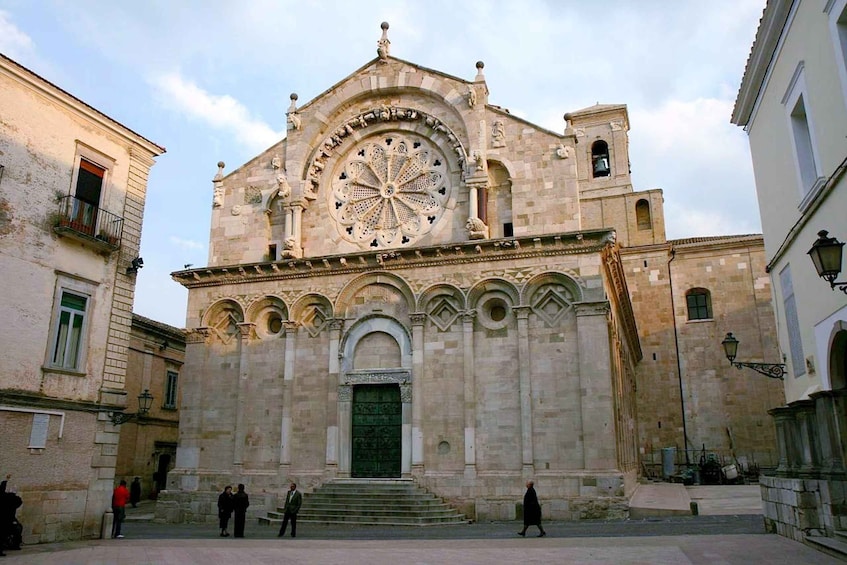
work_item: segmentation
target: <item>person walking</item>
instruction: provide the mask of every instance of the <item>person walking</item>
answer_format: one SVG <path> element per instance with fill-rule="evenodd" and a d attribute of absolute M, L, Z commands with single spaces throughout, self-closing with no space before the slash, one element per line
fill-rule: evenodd
<path fill-rule="evenodd" d="M 238 484 L 237 491 L 233 496 L 234 522 L 234 537 L 239 538 L 243 538 L 246 519 L 246 513 L 249 506 L 249 498 L 245 490 L 244 484 Z"/>
<path fill-rule="evenodd" d="M 140 477 L 135 477 L 133 481 L 130 486 L 130 501 L 132 508 L 136 508 L 138 503 L 140 502 L 141 494 L 141 488 Z"/>
<path fill-rule="evenodd" d="M 220 534 L 221 537 L 229 537 L 228 525 L 233 509 L 233 495 L 231 486 L 227 485 L 219 496 L 218 501 L 218 507 L 219 523 L 221 531 Z"/>
<path fill-rule="evenodd" d="M 302 494 L 296 490 L 296 484 L 292 482 L 290 485 L 290 489 L 286 495 L 284 507 L 284 514 L 282 524 L 277 537 L 283 537 L 285 533 L 289 520 L 291 521 L 291 538 L 296 537 L 296 529 L 297 515 L 302 504 Z"/>
<path fill-rule="evenodd" d="M 537 537 L 545 537 L 546 533 L 541 524 L 541 509 L 534 486 L 534 482 L 530 480 L 526 484 L 527 490 L 524 496 L 523 505 L 523 529 L 517 534 L 525 537 L 527 529 L 530 525 L 534 525 L 538 527 L 540 531 Z"/>
<path fill-rule="evenodd" d="M 113 527 L 113 538 L 120 539 L 124 537 L 121 532 L 122 524 L 125 519 L 126 513 L 126 505 L 130 498 L 130 494 L 125 480 L 121 480 L 118 486 L 114 490 L 112 500 L 112 507 L 114 520 Z"/>

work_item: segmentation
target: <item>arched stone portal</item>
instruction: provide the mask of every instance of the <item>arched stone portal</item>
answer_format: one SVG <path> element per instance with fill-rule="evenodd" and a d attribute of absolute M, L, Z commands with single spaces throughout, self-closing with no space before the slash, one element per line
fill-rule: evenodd
<path fill-rule="evenodd" d="M 394 319 L 385 317 L 367 317 L 354 324 L 342 340 L 338 393 L 339 450 L 338 473 L 340 477 L 409 477 L 411 472 L 411 423 L 412 419 L 411 340 L 407 329 Z M 400 350 L 399 367 L 373 367 L 358 369 L 355 364 L 357 345 L 377 333 L 388 334 L 396 343 Z"/>

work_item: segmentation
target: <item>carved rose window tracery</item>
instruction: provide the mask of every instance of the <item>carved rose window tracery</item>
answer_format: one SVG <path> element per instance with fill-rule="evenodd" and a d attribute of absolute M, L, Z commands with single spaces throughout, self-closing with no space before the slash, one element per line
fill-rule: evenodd
<path fill-rule="evenodd" d="M 348 241 L 373 248 L 395 247 L 409 244 L 429 232 L 442 216 L 450 191 L 445 158 L 438 148 L 422 137 L 389 133 L 363 141 L 352 149 L 335 172 L 329 206 L 342 237 Z"/>

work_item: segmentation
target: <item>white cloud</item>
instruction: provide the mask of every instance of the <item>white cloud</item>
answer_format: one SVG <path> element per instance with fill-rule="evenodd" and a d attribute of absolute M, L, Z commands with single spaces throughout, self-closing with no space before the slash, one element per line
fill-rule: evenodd
<path fill-rule="evenodd" d="M 33 48 L 33 43 L 31 38 L 25 33 L 20 30 L 12 23 L 10 15 L 7 11 L 0 10 L 0 52 L 11 58 L 19 60 L 24 59 L 24 55 L 29 53 Z"/>
<path fill-rule="evenodd" d="M 154 76 L 150 81 L 161 104 L 187 116 L 205 123 L 215 129 L 233 134 L 237 142 L 252 151 L 261 151 L 277 142 L 284 136 L 284 132 L 274 131 L 270 126 L 260 119 L 253 117 L 247 109 L 234 98 L 228 95 L 217 95 L 209 93 L 175 72 Z"/>
<path fill-rule="evenodd" d="M 205 246 L 203 244 L 196 241 L 185 239 L 175 236 L 170 236 L 169 241 L 178 247 L 184 250 L 203 250 Z"/>

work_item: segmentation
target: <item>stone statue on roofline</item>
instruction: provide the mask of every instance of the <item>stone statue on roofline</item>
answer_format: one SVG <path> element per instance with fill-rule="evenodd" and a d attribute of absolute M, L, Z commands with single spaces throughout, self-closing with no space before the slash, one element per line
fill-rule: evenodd
<path fill-rule="evenodd" d="M 382 32 L 382 36 L 380 40 L 378 40 L 378 45 L 377 52 L 380 62 L 386 62 L 390 54 L 390 41 L 387 36 L 387 31 L 389 28 L 388 22 L 382 22 L 381 26 Z"/>

